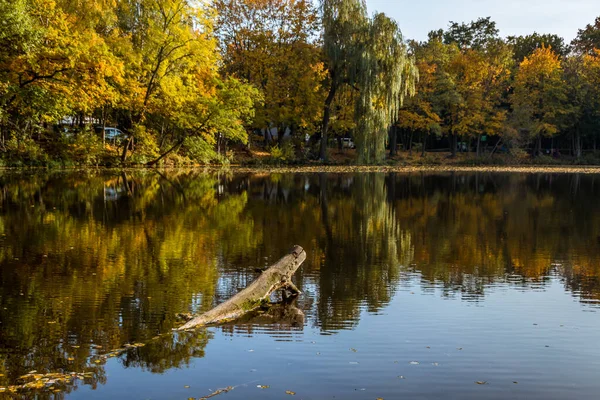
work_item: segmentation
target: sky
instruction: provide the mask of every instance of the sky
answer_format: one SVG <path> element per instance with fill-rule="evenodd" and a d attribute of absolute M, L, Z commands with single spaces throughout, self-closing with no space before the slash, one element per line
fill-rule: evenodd
<path fill-rule="evenodd" d="M 426 40 L 429 30 L 446 29 L 449 21 L 464 22 L 469 22 L 480 17 L 491 17 L 497 24 L 501 36 L 526 35 L 534 32 L 543 33 L 553 33 L 563 37 L 567 44 L 577 35 L 577 31 L 594 22 L 595 17 L 600 16 L 600 0 L 410 0 L 366 0 L 370 15 L 376 11 L 383 12 L 397 21 L 405 39 Z"/>

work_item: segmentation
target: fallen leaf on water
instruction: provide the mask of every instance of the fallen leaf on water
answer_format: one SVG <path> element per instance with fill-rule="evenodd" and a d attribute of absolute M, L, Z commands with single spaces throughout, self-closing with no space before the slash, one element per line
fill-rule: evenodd
<path fill-rule="evenodd" d="M 487 381 L 476 381 L 475 383 L 479 385 L 486 385 L 487 383 Z"/>
<path fill-rule="evenodd" d="M 410 362 L 409 363 L 409 364 L 413 365 L 417 365 L 421 364 L 417 361 L 412 361 Z"/>
<path fill-rule="evenodd" d="M 513 381 L 514 384 L 518 384 L 518 381 Z"/>
<path fill-rule="evenodd" d="M 399 375 L 401 376 L 398 376 L 399 379 L 404 379 L 402 380 L 406 379 L 405 376 Z"/>
<path fill-rule="evenodd" d="M 439 363 L 435 362 L 431 364 L 434 366 L 439 366 Z"/>
<path fill-rule="evenodd" d="M 460 347 L 456 349 L 459 350 L 459 351 L 464 349 L 461 347 Z"/>
<path fill-rule="evenodd" d="M 263 389 L 267 389 L 271 387 L 268 385 L 257 385 L 257 388 Z"/>
<path fill-rule="evenodd" d="M 385 400 L 382 398 L 378 398 L 375 400 Z"/>
<path fill-rule="evenodd" d="M 350 348 L 350 349 L 352 352 L 356 352 L 358 351 L 354 348 Z"/>
<path fill-rule="evenodd" d="M 186 400 L 196 400 L 196 398 L 192 397 L 190 397 Z"/>
<path fill-rule="evenodd" d="M 296 395 L 296 393 L 292 391 L 286 390 L 286 391 L 285 393 L 289 395 Z"/>
<path fill-rule="evenodd" d="M 184 388 L 186 388 L 186 389 L 191 387 L 189 385 L 185 385 Z"/>

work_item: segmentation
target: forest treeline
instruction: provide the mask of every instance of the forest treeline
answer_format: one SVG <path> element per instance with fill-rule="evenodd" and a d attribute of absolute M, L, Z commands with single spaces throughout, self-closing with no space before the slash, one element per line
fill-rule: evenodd
<path fill-rule="evenodd" d="M 206 3 L 187 0 L 0 0 L 0 157 L 3 165 L 178 165 L 232 161 L 232 148 L 265 147 L 274 159 L 286 161 L 328 158 L 328 145 L 333 138 L 351 137 L 357 148 L 357 163 L 380 163 L 400 149 L 412 151 L 446 147 L 451 154 L 470 148 L 477 154 L 507 152 L 517 156 L 563 155 L 582 160 L 593 160 L 600 136 L 600 17 L 580 31 L 571 43 L 552 33 L 502 38 L 494 21 L 487 17 L 468 23 L 450 22 L 448 28 L 430 32 L 427 41 L 406 40 L 396 22 L 382 13 L 369 14 L 364 0 L 324 0 L 317 5 L 308 0 L 214 0 Z"/>

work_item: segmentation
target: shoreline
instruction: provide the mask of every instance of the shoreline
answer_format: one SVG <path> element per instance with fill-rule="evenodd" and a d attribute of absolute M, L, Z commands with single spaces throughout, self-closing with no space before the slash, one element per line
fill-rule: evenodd
<path fill-rule="evenodd" d="M 347 173 L 439 173 L 447 172 L 472 173 L 480 172 L 497 173 L 522 173 L 527 174 L 544 173 L 567 174 L 600 174 L 600 166 L 559 166 L 555 165 L 539 166 L 528 165 L 514 166 L 469 166 L 447 165 L 394 166 L 324 165 L 277 166 L 208 165 L 204 166 L 158 167 L 145 167 L 141 166 L 117 167 L 88 166 L 57 168 L 35 167 L 1 167 L 0 171 L 7 172 L 34 172 L 38 171 L 51 172 L 84 171 L 195 171 L 207 172 L 260 173 L 274 174 L 283 173 L 332 173 L 336 174 Z"/>

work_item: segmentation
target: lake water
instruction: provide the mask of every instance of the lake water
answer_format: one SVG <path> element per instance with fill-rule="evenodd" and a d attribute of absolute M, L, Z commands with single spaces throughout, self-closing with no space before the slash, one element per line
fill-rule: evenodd
<path fill-rule="evenodd" d="M 353 174 L 244 174 L 177 172 L 107 172 L 3 173 L 0 177 L 0 397 L 7 396 L 8 386 L 30 381 L 35 374 L 78 372 L 69 382 L 46 378 L 36 391 L 17 391 L 20 398 L 119 399 L 199 399 L 225 387 L 231 390 L 214 397 L 219 400 L 252 399 L 598 399 L 600 389 L 600 175 L 471 173 Z M 173 335 L 169 332 L 179 324 L 177 313 L 205 311 L 230 297 L 258 276 L 256 270 L 275 262 L 295 244 L 303 246 L 309 257 L 293 278 L 303 293 L 281 318 L 258 317 L 235 324 Z M 114 358 L 99 357 L 125 345 L 135 345 Z"/>

